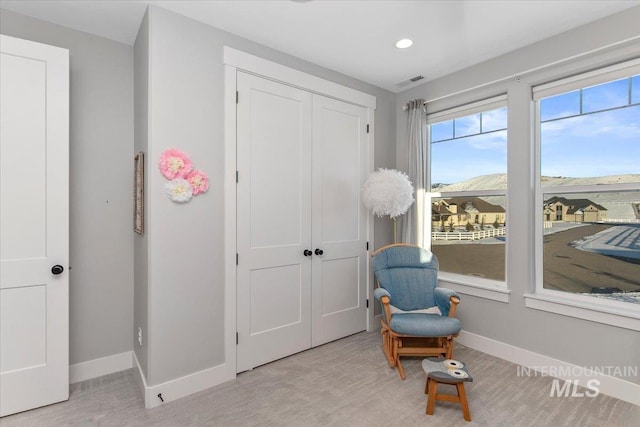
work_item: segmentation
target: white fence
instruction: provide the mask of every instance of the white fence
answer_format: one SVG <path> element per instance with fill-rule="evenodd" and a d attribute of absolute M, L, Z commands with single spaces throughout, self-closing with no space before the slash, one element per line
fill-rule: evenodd
<path fill-rule="evenodd" d="M 599 222 L 606 223 L 615 223 L 634 224 L 640 224 L 640 219 L 606 219 L 602 221 Z"/>
<path fill-rule="evenodd" d="M 507 233 L 505 227 L 496 228 L 489 228 L 484 230 L 469 232 L 432 232 L 432 240 L 456 240 L 460 241 L 465 240 L 478 240 L 491 237 L 503 236 Z"/>

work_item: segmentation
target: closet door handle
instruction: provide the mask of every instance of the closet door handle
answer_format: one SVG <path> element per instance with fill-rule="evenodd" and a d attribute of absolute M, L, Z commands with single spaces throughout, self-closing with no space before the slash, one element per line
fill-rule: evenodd
<path fill-rule="evenodd" d="M 323 250 L 318 248 L 316 248 L 315 251 L 315 255 L 323 255 Z"/>
<path fill-rule="evenodd" d="M 306 256 L 312 256 L 313 254 L 311 250 L 307 249 L 305 249 L 303 253 L 305 257 Z"/>

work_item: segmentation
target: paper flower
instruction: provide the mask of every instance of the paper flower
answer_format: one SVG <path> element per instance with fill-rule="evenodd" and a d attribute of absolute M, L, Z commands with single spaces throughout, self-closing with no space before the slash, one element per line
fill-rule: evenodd
<path fill-rule="evenodd" d="M 366 207 L 375 215 L 379 217 L 389 215 L 392 219 L 404 214 L 414 201 L 413 196 L 413 187 L 406 174 L 396 170 L 380 168 L 378 171 L 371 173 L 365 182 L 362 189 L 363 201 Z"/>
<path fill-rule="evenodd" d="M 193 189 L 188 181 L 182 178 L 177 178 L 170 181 L 165 184 L 165 189 L 166 193 L 170 200 L 177 203 L 185 203 L 189 201 L 192 197 L 193 193 Z"/>
<path fill-rule="evenodd" d="M 195 196 L 208 190 L 208 178 L 206 174 L 199 170 L 195 170 L 188 174 L 186 178 L 193 190 L 193 195 Z"/>
<path fill-rule="evenodd" d="M 159 168 L 163 176 L 168 179 L 171 180 L 175 178 L 185 178 L 192 170 L 192 162 L 186 154 L 176 149 L 169 149 L 164 151 L 161 155 L 159 163 Z"/>

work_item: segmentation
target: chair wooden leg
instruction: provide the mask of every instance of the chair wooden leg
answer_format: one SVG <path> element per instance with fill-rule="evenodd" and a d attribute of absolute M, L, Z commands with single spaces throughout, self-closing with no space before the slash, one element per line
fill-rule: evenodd
<path fill-rule="evenodd" d="M 399 358 L 398 355 L 398 342 L 397 338 L 392 337 L 390 345 L 391 349 L 391 353 L 393 364 L 393 366 L 396 366 Z"/>
<path fill-rule="evenodd" d="M 399 354 L 400 340 L 396 337 L 392 337 L 392 356 L 394 365 L 397 369 L 400 376 L 402 380 L 405 380 L 406 376 L 403 366 L 401 362 Z"/>
<path fill-rule="evenodd" d="M 447 339 L 446 337 L 446 358 L 448 359 L 452 359 L 453 349 L 453 339 L 452 337 L 448 337 Z"/>
<path fill-rule="evenodd" d="M 428 394 L 428 398 L 426 408 L 426 414 L 433 415 L 434 411 L 438 384 L 437 381 L 432 380 L 428 378 L 427 380 Z"/>
<path fill-rule="evenodd" d="M 462 408 L 464 419 L 467 421 L 471 421 L 470 413 L 468 405 L 468 403 L 464 386 L 464 383 L 460 383 L 456 384 L 456 386 L 458 394 Z"/>
<path fill-rule="evenodd" d="M 383 329 L 381 330 L 382 338 L 382 345 L 383 351 L 387 359 L 390 368 L 394 368 L 393 356 L 392 358 L 391 342 L 388 331 L 383 325 Z"/>
<path fill-rule="evenodd" d="M 397 364 L 397 369 L 400 376 L 402 380 L 404 380 L 406 379 L 406 375 L 402 364 L 399 358 L 398 357 Z"/>

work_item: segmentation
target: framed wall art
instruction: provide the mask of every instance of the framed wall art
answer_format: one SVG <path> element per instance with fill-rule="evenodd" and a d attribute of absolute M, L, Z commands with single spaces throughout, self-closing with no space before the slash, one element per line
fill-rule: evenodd
<path fill-rule="evenodd" d="M 135 157 L 134 189 L 134 231 L 141 235 L 144 233 L 144 152 L 138 152 Z"/>

